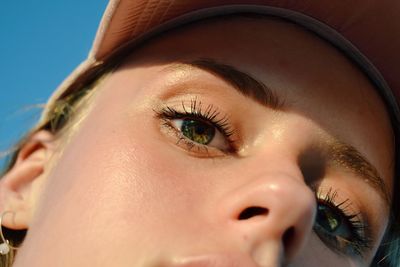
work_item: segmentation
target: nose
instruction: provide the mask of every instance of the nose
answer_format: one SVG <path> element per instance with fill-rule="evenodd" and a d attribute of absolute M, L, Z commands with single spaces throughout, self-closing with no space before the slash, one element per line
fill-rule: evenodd
<path fill-rule="evenodd" d="M 256 262 L 261 266 L 269 267 L 278 266 L 285 262 L 290 262 L 302 248 L 311 232 L 315 214 L 316 207 L 316 203 L 314 194 L 304 182 L 303 179 L 299 179 L 289 174 L 279 173 L 269 173 L 261 175 L 256 179 L 251 182 L 232 191 L 225 197 L 223 202 L 225 214 L 228 214 L 225 218 L 228 226 L 241 241 L 250 252 Z"/>

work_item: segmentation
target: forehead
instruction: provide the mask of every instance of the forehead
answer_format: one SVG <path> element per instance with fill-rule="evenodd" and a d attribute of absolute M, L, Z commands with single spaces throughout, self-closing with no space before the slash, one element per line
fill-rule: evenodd
<path fill-rule="evenodd" d="M 176 75 L 159 71 L 174 62 L 188 61 L 199 58 L 209 58 L 231 65 L 263 82 L 285 101 L 288 112 L 305 117 L 319 125 L 323 129 L 344 141 L 354 146 L 374 164 L 384 177 L 392 177 L 393 145 L 390 122 L 383 103 L 372 85 L 359 69 L 348 60 L 343 54 L 328 43 L 311 33 L 296 25 L 279 19 L 264 17 L 231 16 L 227 17 L 210 19 L 179 28 L 154 38 L 135 50 L 114 75 L 121 78 L 130 71 L 131 83 L 150 81 L 168 79 L 177 81 Z M 186 70 L 186 77 L 190 79 L 198 78 L 200 82 L 208 77 L 194 75 L 194 71 Z M 133 81 L 134 71 L 142 73 Z M 152 93 L 147 90 L 145 93 L 148 97 Z M 143 66 L 151 67 L 143 70 Z M 134 94 L 141 93 L 139 89 Z"/>

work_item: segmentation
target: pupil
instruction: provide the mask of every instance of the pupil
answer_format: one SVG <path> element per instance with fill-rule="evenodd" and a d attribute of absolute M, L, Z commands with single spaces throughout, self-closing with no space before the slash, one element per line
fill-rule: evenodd
<path fill-rule="evenodd" d="M 319 203 L 318 208 L 316 222 L 325 230 L 329 232 L 333 232 L 337 230 L 341 224 L 339 215 L 329 207 Z"/>
<path fill-rule="evenodd" d="M 215 129 L 213 126 L 206 123 L 200 121 L 194 120 L 185 119 L 182 124 L 181 129 L 183 135 L 195 142 L 205 145 L 209 144 L 212 140 L 215 134 Z"/>

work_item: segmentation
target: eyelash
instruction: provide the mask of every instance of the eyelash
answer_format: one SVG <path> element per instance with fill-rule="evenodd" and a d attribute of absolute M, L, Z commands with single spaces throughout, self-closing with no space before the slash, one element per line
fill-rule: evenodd
<path fill-rule="evenodd" d="M 177 144 L 183 141 L 188 151 L 192 151 L 196 147 L 199 153 L 202 149 L 208 154 L 209 146 L 197 143 L 184 136 L 176 127 L 171 124 L 171 120 L 182 119 L 195 119 L 213 125 L 223 136 L 229 145 L 230 151 L 221 151 L 225 154 L 234 154 L 237 150 L 235 144 L 237 143 L 233 138 L 235 131 L 228 119 L 228 115 L 221 115 L 221 112 L 214 105 L 209 105 L 204 109 L 201 101 L 196 98 L 190 100 L 190 105 L 188 108 L 184 101 L 181 102 L 182 112 L 173 106 L 165 106 L 159 111 L 155 111 L 157 117 L 163 121 L 163 125 L 174 132 L 178 139 Z M 338 253 L 348 255 L 355 254 L 362 257 L 371 246 L 372 240 L 369 233 L 367 224 L 362 221 L 359 213 L 352 212 L 349 208 L 351 205 L 350 198 L 338 203 L 337 200 L 338 192 L 330 187 L 324 197 L 320 191 L 314 188 L 317 204 L 323 204 L 336 211 L 350 228 L 351 236 L 350 240 L 327 234 L 328 233 L 318 233 L 314 230 L 323 242 Z"/>
<path fill-rule="evenodd" d="M 207 123 L 209 123 L 213 126 L 223 135 L 229 146 L 229 151 L 220 151 L 226 154 L 233 154 L 237 151 L 236 146 L 236 140 L 233 138 L 235 131 L 230 123 L 227 115 L 222 115 L 218 108 L 211 104 L 203 108 L 202 102 L 195 98 L 190 100 L 190 105 L 188 108 L 184 101 L 181 102 L 182 110 L 180 112 L 177 108 L 170 106 L 165 106 L 159 111 L 155 111 L 157 117 L 163 121 L 163 125 L 169 129 L 173 130 L 178 137 L 177 145 L 182 141 L 183 141 L 189 151 L 193 151 L 193 148 L 197 148 L 198 152 L 204 150 L 208 154 L 210 147 L 206 145 L 200 144 L 189 139 L 176 129 L 171 123 L 172 120 L 181 119 L 192 119 L 201 121 Z"/>
<path fill-rule="evenodd" d="M 321 193 L 315 192 L 317 204 L 322 204 L 330 207 L 339 213 L 349 227 L 352 236 L 350 240 L 321 233 L 325 236 L 321 238 L 329 241 L 323 240 L 322 241 L 335 250 L 342 254 L 349 255 L 354 254 L 362 258 L 366 251 L 371 248 L 372 240 L 368 225 L 367 223 L 360 218 L 360 213 L 355 213 L 348 208 L 352 206 L 350 199 L 348 198 L 341 202 L 337 202 L 338 191 L 330 187 L 325 196 L 321 196 Z M 320 234 L 316 233 L 319 237 Z"/>

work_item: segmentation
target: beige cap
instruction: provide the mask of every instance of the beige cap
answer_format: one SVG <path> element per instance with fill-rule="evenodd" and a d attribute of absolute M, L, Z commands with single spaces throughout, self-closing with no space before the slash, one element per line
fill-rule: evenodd
<path fill-rule="evenodd" d="M 87 59 L 58 87 L 49 100 L 42 116 L 42 120 L 46 119 L 51 108 L 55 101 L 84 84 L 97 68 L 105 62 L 109 57 L 125 47 L 141 43 L 152 36 L 187 23 L 211 17 L 241 13 L 252 13 L 280 17 L 296 23 L 305 27 L 330 42 L 341 50 L 357 64 L 368 76 L 375 85 L 386 102 L 393 114 L 393 118 L 397 123 L 399 111 L 396 101 L 400 99 L 400 18 L 400 0 L 354 0 L 342 1 L 320 0 L 189 0 L 111 0 L 103 16 L 91 50 Z"/>

